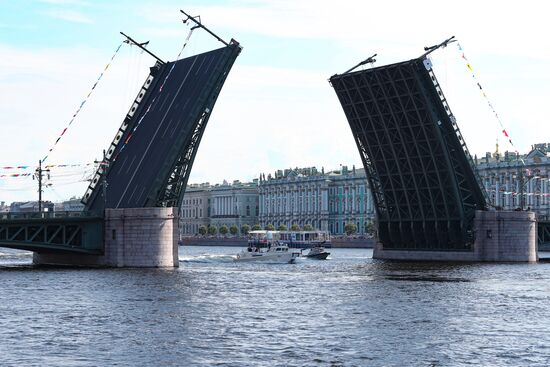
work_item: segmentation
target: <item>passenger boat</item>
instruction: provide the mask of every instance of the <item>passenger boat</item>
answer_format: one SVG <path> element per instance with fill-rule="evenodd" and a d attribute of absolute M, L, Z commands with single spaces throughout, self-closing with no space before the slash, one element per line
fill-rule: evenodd
<path fill-rule="evenodd" d="M 238 254 L 235 261 L 240 262 L 253 261 L 257 261 L 273 263 L 294 263 L 301 253 L 291 251 L 287 245 L 279 241 L 279 236 L 277 231 L 252 231 L 248 233 L 251 235 L 251 240 L 248 241 L 248 247 Z"/>
<path fill-rule="evenodd" d="M 324 260 L 328 259 L 327 258 L 330 254 L 329 252 L 325 251 L 324 247 L 318 246 L 316 246 L 311 248 L 307 254 L 301 256 L 311 259 Z"/>
<path fill-rule="evenodd" d="M 279 240 L 287 244 L 291 248 L 297 248 L 306 249 L 320 246 L 326 248 L 331 248 L 331 242 L 330 235 L 328 231 L 279 231 Z"/>

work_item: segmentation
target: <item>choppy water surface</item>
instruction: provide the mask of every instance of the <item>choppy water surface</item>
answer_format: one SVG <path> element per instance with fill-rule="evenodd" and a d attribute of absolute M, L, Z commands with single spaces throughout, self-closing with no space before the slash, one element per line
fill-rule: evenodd
<path fill-rule="evenodd" d="M 550 264 L 451 264 L 393 263 L 371 260 L 372 250 L 331 249 L 332 255 L 328 261 L 303 260 L 293 265 L 233 263 L 231 255 L 240 249 L 223 247 L 180 247 L 180 268 L 175 270 L 33 268 L 29 254 L 0 249 L 0 365 L 102 366 L 106 365 L 213 366 L 455 366 L 465 365 L 506 366 L 545 366 L 550 364 Z"/>

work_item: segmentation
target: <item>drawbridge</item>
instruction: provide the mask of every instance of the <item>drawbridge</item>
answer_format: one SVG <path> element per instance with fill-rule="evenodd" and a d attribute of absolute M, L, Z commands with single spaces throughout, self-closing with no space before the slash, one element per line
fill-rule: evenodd
<path fill-rule="evenodd" d="M 393 64 L 356 71 L 350 70 L 342 74 L 331 76 L 330 82 L 336 93 L 346 116 L 362 160 L 373 196 L 378 222 L 378 238 L 386 250 L 470 251 L 474 240 L 473 223 L 475 210 L 484 210 L 488 204 L 487 196 L 454 116 L 439 84 L 428 56 L 431 51 L 447 44 L 440 44 L 418 58 Z"/>
<path fill-rule="evenodd" d="M 226 42 L 214 34 L 201 23 L 199 18 L 190 16 L 183 12 L 195 25 L 190 29 L 202 28 L 223 43 L 223 47 L 172 62 L 164 62 L 127 35 L 128 40 L 157 59 L 116 133 L 112 142 L 104 152 L 104 158 L 92 179 L 82 199 L 85 206 L 84 212 L 75 214 L 43 213 L 3 215 L 0 219 L 0 246 L 46 253 L 56 253 L 60 252 L 97 254 L 102 252 L 104 247 L 104 209 L 124 208 L 179 207 L 181 203 L 192 166 L 201 139 L 223 85 L 242 47 L 235 41 Z"/>
<path fill-rule="evenodd" d="M 228 46 L 174 62 L 162 64 L 159 62 L 153 67 L 105 154 L 103 162 L 94 176 L 82 200 L 87 210 L 99 212 L 106 208 L 173 207 L 179 206 L 199 144 L 219 93 L 232 66 L 241 49 L 237 42 L 232 41 Z"/>

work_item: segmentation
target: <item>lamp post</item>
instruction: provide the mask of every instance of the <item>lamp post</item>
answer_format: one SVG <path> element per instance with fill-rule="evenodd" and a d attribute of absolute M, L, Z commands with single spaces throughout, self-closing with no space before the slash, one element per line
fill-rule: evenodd
<path fill-rule="evenodd" d="M 42 185 L 42 178 L 44 173 L 47 174 L 48 181 L 50 178 L 50 172 L 49 168 L 45 170 L 43 170 L 41 165 L 42 161 L 43 160 L 39 160 L 39 165 L 37 169 L 35 170 L 35 174 L 33 178 L 33 180 L 35 176 L 38 182 L 38 192 L 39 196 L 38 203 L 38 212 L 42 212 L 42 190 L 43 192 Z"/>

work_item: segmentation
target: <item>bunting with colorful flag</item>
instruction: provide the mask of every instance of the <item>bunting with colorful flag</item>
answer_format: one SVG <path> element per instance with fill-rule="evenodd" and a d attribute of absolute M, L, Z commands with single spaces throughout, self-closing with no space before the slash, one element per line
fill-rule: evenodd
<path fill-rule="evenodd" d="M 23 177 L 30 176 L 34 173 L 15 173 L 11 174 L 0 174 L 0 177 Z"/>
<path fill-rule="evenodd" d="M 489 99 L 486 93 L 480 83 L 471 65 L 464 52 L 462 47 L 458 41 L 457 46 L 461 54 L 461 58 L 465 61 L 467 67 L 471 73 L 474 80 L 476 84 L 480 90 L 483 96 L 486 100 L 493 113 L 502 129 L 502 132 L 507 139 L 511 146 L 517 151 L 516 147 L 513 143 L 511 138 L 508 133 L 498 114 Z"/>
<path fill-rule="evenodd" d="M 122 42 L 117 48 L 110 60 L 105 67 L 93 85 L 87 96 L 85 98 L 80 104 L 67 126 L 62 130 L 62 132 L 56 140 L 42 160 L 42 163 L 46 161 L 48 157 L 67 130 L 71 125 L 74 121 L 81 110 L 91 95 L 102 78 L 105 72 L 109 67 L 112 63 L 115 57 L 118 53 L 121 47 L 124 42 Z"/>
<path fill-rule="evenodd" d="M 66 164 L 55 164 L 45 165 L 43 169 L 56 168 L 80 167 L 86 166 L 89 166 L 99 162 L 90 162 L 92 163 L 88 163 Z M 5 170 L 13 170 L 18 169 L 22 170 L 31 169 L 35 169 L 39 168 L 37 166 L 27 165 L 20 165 L 18 166 L 6 166 L 0 167 L 0 169 Z"/>

